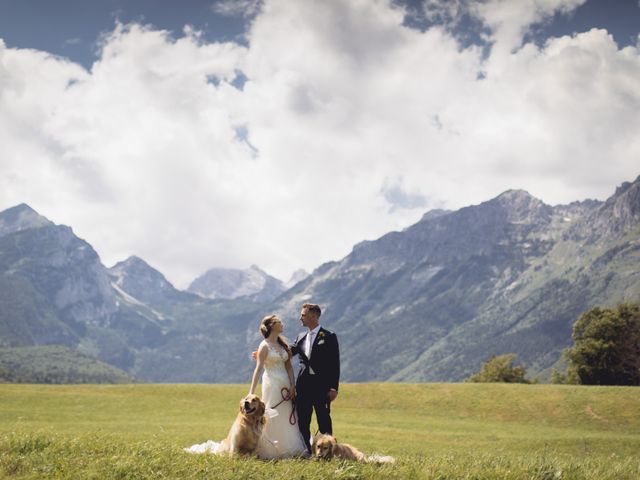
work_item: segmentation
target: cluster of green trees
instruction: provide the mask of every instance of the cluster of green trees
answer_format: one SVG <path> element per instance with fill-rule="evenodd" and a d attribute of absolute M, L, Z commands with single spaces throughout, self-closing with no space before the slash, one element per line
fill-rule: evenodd
<path fill-rule="evenodd" d="M 30 370 L 14 371 L 10 371 L 4 368 L 0 367 L 0 383 L 66 384 L 81 384 L 88 383 L 93 384 L 116 383 L 128 383 L 122 378 L 114 377 L 114 374 L 96 372 L 89 373 L 72 369 L 61 371 L 52 370 L 50 371 L 34 371 Z"/>
<path fill-rule="evenodd" d="M 506 354 L 504 355 L 494 355 L 484 364 L 479 372 L 473 375 L 466 380 L 467 382 L 482 383 L 490 383 L 494 382 L 505 383 L 532 383 L 526 376 L 526 371 L 524 367 L 514 365 L 517 354 Z"/>
<path fill-rule="evenodd" d="M 640 385 L 640 304 L 625 303 L 613 308 L 605 308 L 597 307 L 584 313 L 574 325 L 572 335 L 574 346 L 565 350 L 564 355 L 568 362 L 568 368 L 565 373 L 555 372 L 551 381 L 558 383 L 571 383 L 591 385 L 621 385 L 636 386 Z"/>
<path fill-rule="evenodd" d="M 568 365 L 566 372 L 553 371 L 551 383 L 559 383 L 593 385 L 615 385 L 640 386 L 640 304 L 624 303 L 612 308 L 596 307 L 582 314 L 573 326 L 572 337 L 574 344 L 563 352 Z M 526 368 L 514 364 L 516 357 L 515 353 L 498 356 L 494 355 L 483 365 L 480 371 L 466 380 L 471 382 L 533 383 L 526 376 Z"/>
<path fill-rule="evenodd" d="M 64 346 L 30 346 L 26 347 L 0 348 L 0 382 L 7 383 L 36 383 L 57 384 L 80 383 L 132 383 L 135 379 L 125 372 Z"/>

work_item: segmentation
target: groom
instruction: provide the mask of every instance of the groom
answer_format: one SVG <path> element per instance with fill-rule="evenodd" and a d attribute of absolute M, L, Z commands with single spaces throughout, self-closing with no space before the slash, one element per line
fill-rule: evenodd
<path fill-rule="evenodd" d="M 336 335 L 320 326 L 319 321 L 322 312 L 318 305 L 305 303 L 302 307 L 300 319 L 303 326 L 307 327 L 307 331 L 299 334 L 291 346 L 293 355 L 298 355 L 300 362 L 300 368 L 296 383 L 296 406 L 299 428 L 308 450 L 311 454 L 310 435 L 310 429 L 312 410 L 315 410 L 319 432 L 332 434 L 332 423 L 330 415 L 330 403 L 337 398 L 340 372 L 339 347 Z"/>

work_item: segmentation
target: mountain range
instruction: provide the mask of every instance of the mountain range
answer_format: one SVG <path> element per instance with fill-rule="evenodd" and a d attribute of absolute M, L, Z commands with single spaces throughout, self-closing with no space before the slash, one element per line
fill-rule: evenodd
<path fill-rule="evenodd" d="M 546 379 L 565 347 L 571 343 L 571 328 L 580 313 L 596 305 L 607 305 L 640 299 L 640 177 L 632 183 L 624 183 L 605 203 L 591 200 L 552 207 L 521 190 L 508 191 L 489 201 L 453 212 L 439 211 L 428 212 L 421 221 L 401 232 L 392 232 L 372 242 L 362 242 L 344 259 L 321 266 L 304 282 L 283 295 L 271 309 L 292 316 L 303 299 L 318 299 L 324 304 L 331 327 L 341 334 L 344 368 L 352 381 L 386 380 L 393 381 L 457 381 L 468 377 L 492 354 L 516 352 L 532 374 Z"/>
<path fill-rule="evenodd" d="M 474 372 L 491 354 L 517 353 L 531 375 L 546 379 L 571 341 L 571 326 L 582 312 L 593 306 L 640 300 L 640 177 L 633 182 L 624 182 L 606 202 L 590 200 L 551 207 L 523 190 L 510 190 L 489 201 L 454 211 L 431 210 L 412 226 L 354 246 L 351 253 L 339 261 L 326 263 L 287 286 L 254 266 L 244 271 L 212 269 L 194 281 L 187 291 L 179 291 L 158 271 L 135 255 L 107 269 L 93 248 L 66 226 L 54 224 L 24 204 L 0 212 L 0 347 L 24 348 L 35 345 L 63 345 L 122 369 L 142 381 L 169 382 L 248 382 L 253 363 L 248 357 L 259 341 L 258 324 L 264 314 L 279 312 L 291 337 L 300 329 L 296 320 L 302 303 L 310 300 L 323 306 L 322 324 L 339 334 L 343 381 L 460 381 Z"/>
<path fill-rule="evenodd" d="M 246 299 L 212 300 L 178 290 L 159 272 L 137 257 L 132 257 L 109 268 L 105 267 L 91 245 L 76 236 L 70 227 L 54 224 L 24 204 L 0 212 L 0 347 L 27 347 L 35 345 L 63 345 L 107 363 L 147 381 L 214 382 L 226 377 L 228 368 L 234 368 L 233 355 L 223 363 L 219 361 L 243 342 L 246 323 L 236 323 L 236 315 L 255 310 L 255 303 Z"/>

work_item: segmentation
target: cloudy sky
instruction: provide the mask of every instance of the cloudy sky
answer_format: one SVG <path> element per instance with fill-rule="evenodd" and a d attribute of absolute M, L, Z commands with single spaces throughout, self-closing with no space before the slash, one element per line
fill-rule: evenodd
<path fill-rule="evenodd" d="M 263 0 L 206 1 L 108 0 L 89 2 L 82 0 L 0 0 L 0 210 L 25 202 L 55 222 L 69 225 L 96 248 L 106 266 L 136 253 L 182 288 L 209 267 L 247 268 L 252 263 L 285 280 L 298 267 L 311 271 L 325 261 L 341 259 L 357 242 L 410 226 L 431 208 L 455 209 L 487 200 L 510 188 L 522 188 L 550 204 L 609 196 L 620 183 L 640 175 L 640 7 L 637 0 Z"/>

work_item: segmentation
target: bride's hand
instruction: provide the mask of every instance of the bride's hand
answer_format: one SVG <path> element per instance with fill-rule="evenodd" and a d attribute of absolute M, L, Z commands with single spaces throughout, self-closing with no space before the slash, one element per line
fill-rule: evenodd
<path fill-rule="evenodd" d="M 291 400 L 295 399 L 296 395 L 296 391 L 295 387 L 292 387 L 289 391 L 289 396 Z"/>

